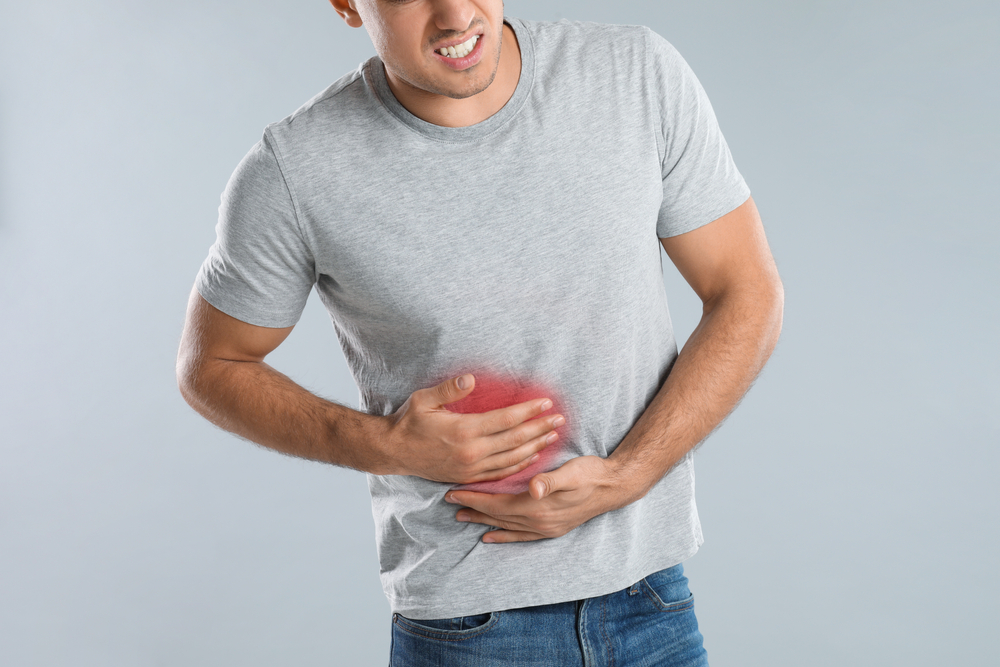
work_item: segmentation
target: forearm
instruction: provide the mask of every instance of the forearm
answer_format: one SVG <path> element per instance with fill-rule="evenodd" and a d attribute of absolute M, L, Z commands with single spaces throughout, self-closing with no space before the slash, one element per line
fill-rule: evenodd
<path fill-rule="evenodd" d="M 386 424 L 383 418 L 371 416 L 318 397 L 263 362 L 210 359 L 181 361 L 178 374 L 180 389 L 187 402 L 199 413 L 217 426 L 258 444 L 292 456 L 338 465 L 376 474 L 389 474 L 389 458 L 383 447 Z"/>
<path fill-rule="evenodd" d="M 756 378 L 774 349 L 781 329 L 783 298 L 780 282 L 773 280 L 724 295 L 706 305 L 701 321 L 678 356 L 666 380 L 647 409 L 608 459 L 620 495 L 614 503 L 620 508 L 641 498 L 679 461 L 714 430 L 736 406 Z"/>
<path fill-rule="evenodd" d="M 293 327 L 273 328 L 253 325 L 235 318 L 214 307 L 193 288 L 177 357 L 177 378 L 182 395 L 195 410 L 221 428 L 279 452 L 380 475 L 411 475 L 438 482 L 467 484 L 502 479 L 530 467 L 536 454 L 559 436 L 553 431 L 561 425 L 562 415 L 534 419 L 553 406 L 550 400 L 535 399 L 480 415 L 452 413 L 445 407 L 466 397 L 476 387 L 473 376 L 450 377 L 434 386 L 415 390 L 391 415 L 374 417 L 317 397 L 263 362 L 266 357 L 288 336 Z"/>

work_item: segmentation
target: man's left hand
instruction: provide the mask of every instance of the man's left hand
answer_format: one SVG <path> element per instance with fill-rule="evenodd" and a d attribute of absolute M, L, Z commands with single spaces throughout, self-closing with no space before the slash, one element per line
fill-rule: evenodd
<path fill-rule="evenodd" d="M 489 525 L 501 529 L 488 532 L 483 536 L 483 541 L 496 543 L 530 541 L 561 536 L 596 516 L 627 505 L 626 494 L 615 474 L 613 464 L 606 459 L 595 456 L 582 456 L 571 459 L 558 469 L 536 475 L 529 481 L 529 490 L 518 494 L 494 494 L 461 490 L 448 492 L 446 501 L 465 506 L 456 514 L 456 519 Z"/>

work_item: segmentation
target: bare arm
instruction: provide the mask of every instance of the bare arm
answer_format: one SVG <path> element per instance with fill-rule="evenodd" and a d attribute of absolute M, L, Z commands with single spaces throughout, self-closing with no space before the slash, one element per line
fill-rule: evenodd
<path fill-rule="evenodd" d="M 772 353 L 780 334 L 783 311 L 783 290 L 755 204 L 751 198 L 745 204 L 715 222 L 688 233 L 660 240 L 668 255 L 703 302 L 703 316 L 678 357 L 669 375 L 651 404 L 609 458 L 615 465 L 615 474 L 623 481 L 623 506 L 645 495 L 686 453 L 705 439 L 738 404 Z"/>
<path fill-rule="evenodd" d="M 709 224 L 680 236 L 660 240 L 668 255 L 703 302 L 703 317 L 680 353 L 666 381 L 635 425 L 607 460 L 592 456 L 576 457 L 552 472 L 536 475 L 529 484 L 530 494 L 490 496 L 468 491 L 449 492 L 447 500 L 466 506 L 455 516 L 502 529 L 485 534 L 484 541 L 501 542 L 522 541 L 561 536 L 592 517 L 625 506 L 643 497 L 682 457 L 710 434 L 739 402 L 771 354 L 780 333 L 784 292 L 752 198 L 737 209 Z"/>
<path fill-rule="evenodd" d="M 442 407 L 470 393 L 475 386 L 472 376 L 464 376 L 464 388 L 456 377 L 432 388 L 417 390 L 395 414 L 384 417 L 365 414 L 315 396 L 264 362 L 264 358 L 286 339 L 292 327 L 277 329 L 249 325 L 218 310 L 192 290 L 177 362 L 178 385 L 184 398 L 198 412 L 218 426 L 254 442 L 286 454 L 378 474 L 418 475 L 435 481 L 464 483 L 500 479 L 528 467 L 534 454 L 552 442 L 560 414 L 531 419 L 552 406 L 539 399 L 479 415 L 458 415 Z"/>

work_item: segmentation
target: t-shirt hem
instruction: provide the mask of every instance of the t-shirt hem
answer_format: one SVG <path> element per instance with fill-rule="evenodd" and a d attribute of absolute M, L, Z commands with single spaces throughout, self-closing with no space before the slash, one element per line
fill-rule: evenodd
<path fill-rule="evenodd" d="M 671 225 L 666 235 L 662 234 L 658 228 L 658 238 L 670 238 L 681 235 L 707 225 L 732 212 L 748 201 L 751 195 L 750 188 L 743 183 L 726 205 L 706 215 L 678 224 Z"/>
<path fill-rule="evenodd" d="M 225 314 L 247 324 L 260 327 L 271 328 L 288 328 L 296 325 L 300 318 L 300 314 L 288 314 L 276 315 L 272 313 L 264 315 L 246 305 L 228 300 L 227 297 L 231 297 L 230 292 L 223 296 L 216 293 L 207 285 L 200 275 L 195 287 L 199 294 L 211 305 Z"/>
<path fill-rule="evenodd" d="M 607 595 L 627 588 L 648 575 L 676 565 L 685 561 L 696 554 L 703 542 L 703 538 L 698 534 L 691 546 L 680 555 L 654 563 L 617 577 L 605 586 L 574 589 L 566 589 L 562 593 L 550 591 L 538 594 L 494 597 L 488 600 L 480 598 L 470 600 L 441 602 L 428 604 L 415 602 L 412 598 L 395 597 L 386 592 L 392 613 L 397 613 L 413 620 L 453 618 L 514 609 L 562 603 Z"/>

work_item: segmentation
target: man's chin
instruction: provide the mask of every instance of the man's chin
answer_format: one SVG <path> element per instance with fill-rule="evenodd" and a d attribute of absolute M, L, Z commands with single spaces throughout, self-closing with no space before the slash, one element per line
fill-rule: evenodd
<path fill-rule="evenodd" d="M 484 92 L 488 87 L 488 85 L 478 89 L 470 91 L 450 92 L 445 92 L 441 93 L 443 96 L 458 100 L 467 99 Z"/>
<path fill-rule="evenodd" d="M 494 81 L 497 73 L 495 67 L 489 78 L 486 82 L 466 81 L 464 85 L 456 86 L 430 86 L 423 88 L 428 92 L 454 99 L 467 99 L 481 93 L 485 92 Z"/>

